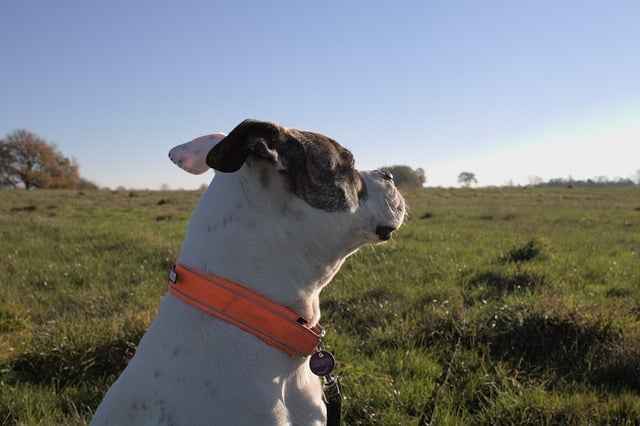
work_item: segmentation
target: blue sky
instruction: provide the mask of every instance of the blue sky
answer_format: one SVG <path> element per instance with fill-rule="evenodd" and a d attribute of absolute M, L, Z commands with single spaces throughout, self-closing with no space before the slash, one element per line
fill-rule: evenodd
<path fill-rule="evenodd" d="M 214 131 L 227 132 L 246 117 L 276 121 L 286 126 L 319 131 L 331 136 L 353 151 L 360 168 L 367 169 L 395 163 L 425 168 L 432 185 L 454 185 L 461 170 L 475 171 L 481 184 L 502 184 L 509 180 L 525 183 L 529 174 L 545 177 L 630 176 L 640 164 L 640 1 L 562 1 L 276 2 L 170 2 L 152 1 L 66 2 L 7 1 L 0 3 L 0 135 L 25 127 L 56 143 L 63 152 L 78 159 L 83 175 L 107 187 L 157 188 L 163 183 L 188 189 L 209 181 L 212 175 L 190 176 L 173 166 L 165 156 L 172 146 Z"/>

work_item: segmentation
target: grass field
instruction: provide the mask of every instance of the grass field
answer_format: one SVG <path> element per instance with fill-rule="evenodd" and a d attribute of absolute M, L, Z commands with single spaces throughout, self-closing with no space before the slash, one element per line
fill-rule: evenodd
<path fill-rule="evenodd" d="M 633 425 L 640 419 L 640 189 L 557 189 L 430 189 L 408 195 L 411 218 L 389 244 L 362 250 L 348 261 L 322 297 L 323 324 L 328 328 L 327 346 L 337 356 L 345 395 L 346 425 L 416 425 L 422 415 L 436 425 Z M 135 345 L 154 315 L 165 288 L 165 271 L 178 252 L 189 216 L 198 198 L 198 192 L 124 192 L 2 191 L 0 209 L 0 425 L 85 425 L 107 388 L 134 353 Z"/>

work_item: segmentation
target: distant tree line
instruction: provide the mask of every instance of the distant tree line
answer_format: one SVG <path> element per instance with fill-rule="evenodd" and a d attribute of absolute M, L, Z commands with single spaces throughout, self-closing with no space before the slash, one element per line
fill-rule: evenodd
<path fill-rule="evenodd" d="M 0 139 L 0 188 L 23 188 L 27 189 L 40 188 L 63 189 L 98 189 L 97 185 L 80 176 L 78 163 L 75 159 L 66 157 L 57 147 L 34 133 L 27 130 L 17 130 Z M 640 168 L 632 178 L 619 178 L 611 179 L 605 176 L 600 176 L 583 180 L 576 180 L 570 176 L 566 178 L 556 178 L 545 181 L 537 176 L 529 176 L 529 186 L 542 187 L 559 187 L 640 186 Z M 422 188 L 428 179 L 423 168 L 414 169 L 406 165 L 394 165 L 382 168 L 393 174 L 395 183 L 399 187 L 410 188 Z M 464 171 L 458 175 L 458 182 L 464 186 L 469 187 L 479 182 L 474 172 Z M 162 184 L 161 190 L 169 190 L 168 185 Z M 507 186 L 513 186 L 513 182 L 509 182 Z"/>
<path fill-rule="evenodd" d="M 546 187 L 622 187 L 640 185 L 640 173 L 636 182 L 630 178 L 624 178 L 620 177 L 612 179 L 605 176 L 600 176 L 584 180 L 569 178 L 554 178 L 547 181 L 537 182 L 531 186 Z"/>
<path fill-rule="evenodd" d="M 79 173 L 79 166 L 76 160 L 65 156 L 52 144 L 35 134 L 27 130 L 17 130 L 0 139 L 0 188 L 19 188 L 32 189 L 36 188 L 63 189 L 98 189 L 95 184 L 81 177 Z"/>

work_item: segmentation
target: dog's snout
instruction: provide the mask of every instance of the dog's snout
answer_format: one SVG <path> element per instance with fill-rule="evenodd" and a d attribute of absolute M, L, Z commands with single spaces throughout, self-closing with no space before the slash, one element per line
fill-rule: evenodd
<path fill-rule="evenodd" d="M 375 231 L 378 236 L 381 240 L 386 241 L 390 239 L 391 237 L 392 232 L 396 230 L 396 227 L 386 226 L 377 226 L 376 231 Z"/>

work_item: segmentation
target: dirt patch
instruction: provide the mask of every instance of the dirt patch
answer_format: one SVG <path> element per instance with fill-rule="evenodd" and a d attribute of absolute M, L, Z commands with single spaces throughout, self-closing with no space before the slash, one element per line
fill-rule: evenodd
<path fill-rule="evenodd" d="M 425 212 L 424 214 L 420 216 L 420 220 L 421 219 L 425 220 L 433 218 L 433 216 L 434 216 L 432 212 Z"/>
<path fill-rule="evenodd" d="M 158 215 L 160 216 L 156 216 L 155 220 L 158 222 L 163 221 L 169 221 L 173 220 L 173 216 L 171 215 Z"/>
<path fill-rule="evenodd" d="M 160 199 L 157 203 L 158 206 L 164 205 L 169 203 L 169 200 L 162 198 L 164 199 Z"/>

